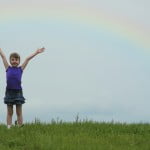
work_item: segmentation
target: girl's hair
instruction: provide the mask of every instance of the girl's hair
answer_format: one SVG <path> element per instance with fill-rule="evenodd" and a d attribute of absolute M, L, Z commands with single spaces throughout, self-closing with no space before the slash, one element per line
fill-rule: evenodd
<path fill-rule="evenodd" d="M 10 54 L 10 59 L 13 57 L 19 59 L 20 62 L 20 55 L 17 53 L 15 52 Z"/>

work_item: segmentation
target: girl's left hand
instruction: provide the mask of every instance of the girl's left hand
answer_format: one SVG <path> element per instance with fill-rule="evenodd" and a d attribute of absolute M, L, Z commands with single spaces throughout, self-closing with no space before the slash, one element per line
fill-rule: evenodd
<path fill-rule="evenodd" d="M 36 53 L 40 53 L 44 52 L 45 48 L 43 47 L 44 48 L 37 49 Z"/>

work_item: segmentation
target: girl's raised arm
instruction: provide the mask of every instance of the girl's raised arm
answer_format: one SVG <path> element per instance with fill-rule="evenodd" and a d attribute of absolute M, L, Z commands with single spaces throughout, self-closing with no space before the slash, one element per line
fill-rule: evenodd
<path fill-rule="evenodd" d="M 44 52 L 45 48 L 44 47 L 39 49 L 38 49 L 32 54 L 26 58 L 24 62 L 21 66 L 22 70 L 24 70 L 30 60 L 35 56 L 40 53 Z"/>
<path fill-rule="evenodd" d="M 3 52 L 1 48 L 0 49 L 0 55 L 3 61 L 3 63 L 5 67 L 6 70 L 9 66 L 9 65 L 6 58 L 4 53 Z"/>

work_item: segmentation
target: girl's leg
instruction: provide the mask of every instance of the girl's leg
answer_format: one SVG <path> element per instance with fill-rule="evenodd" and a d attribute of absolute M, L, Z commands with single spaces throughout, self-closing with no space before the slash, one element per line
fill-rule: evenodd
<path fill-rule="evenodd" d="M 16 111 L 18 124 L 19 126 L 23 124 L 22 110 L 22 105 L 20 104 L 18 105 L 16 105 Z"/>
<path fill-rule="evenodd" d="M 7 124 L 8 128 L 10 128 L 12 123 L 12 119 L 13 111 L 13 105 L 7 105 Z"/>

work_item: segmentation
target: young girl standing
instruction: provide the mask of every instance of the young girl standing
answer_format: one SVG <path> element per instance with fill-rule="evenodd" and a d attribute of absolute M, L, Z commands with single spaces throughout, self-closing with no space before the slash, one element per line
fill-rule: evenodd
<path fill-rule="evenodd" d="M 21 80 L 23 71 L 27 65 L 30 60 L 35 56 L 40 53 L 41 53 L 45 50 L 44 46 L 43 48 L 37 49 L 35 52 L 25 59 L 24 63 L 20 66 L 19 67 L 20 61 L 20 57 L 18 53 L 14 53 L 10 54 L 10 58 L 9 59 L 10 65 L 9 65 L 5 56 L 1 48 L 0 49 L 0 55 L 3 61 L 4 67 L 5 65 L 6 73 L 6 83 L 7 83 L 5 95 L 4 99 L 4 103 L 7 104 L 7 127 L 10 128 L 12 124 L 13 109 L 13 105 L 16 105 L 16 109 L 17 119 L 18 126 L 22 126 L 23 125 L 22 108 L 22 104 L 26 103 L 25 102 L 25 98 L 23 97 L 23 93 L 21 84 Z"/>

